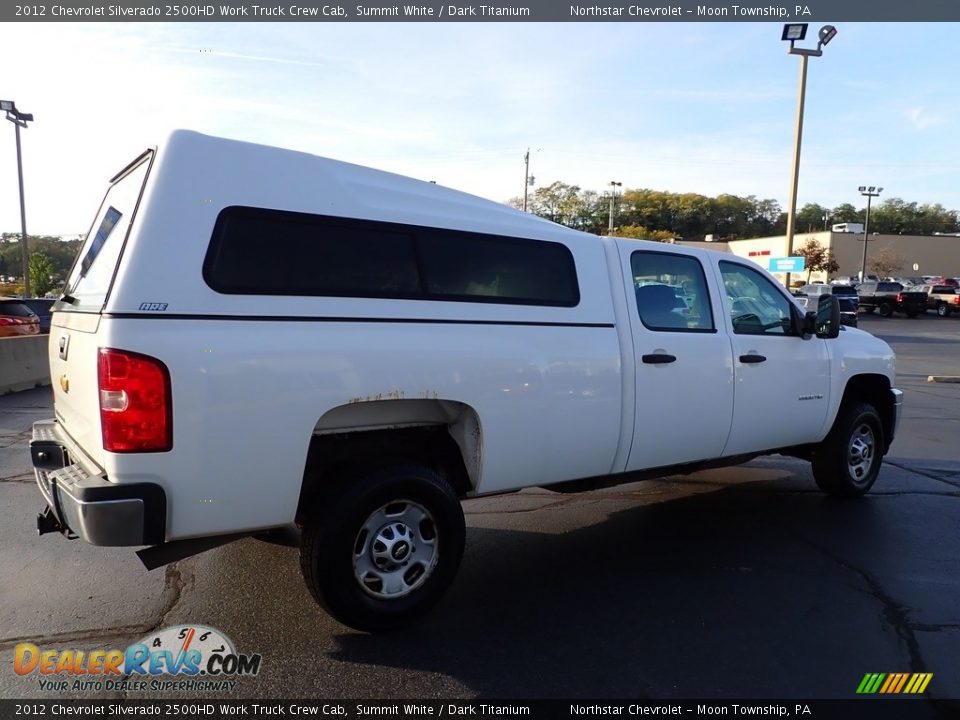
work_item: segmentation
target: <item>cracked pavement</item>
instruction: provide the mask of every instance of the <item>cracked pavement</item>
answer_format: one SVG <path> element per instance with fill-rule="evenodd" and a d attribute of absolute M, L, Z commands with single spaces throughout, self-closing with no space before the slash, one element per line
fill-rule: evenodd
<path fill-rule="evenodd" d="M 933 672 L 927 697 L 960 699 L 960 539 L 957 532 L 960 497 L 960 386 L 926 384 L 928 373 L 960 374 L 960 321 L 930 317 L 914 320 L 863 318 L 861 327 L 890 338 L 897 352 L 906 405 L 900 432 L 873 492 L 862 501 L 842 502 L 817 493 L 807 463 L 783 457 L 760 458 L 747 465 L 572 495 L 539 490 L 466 502 L 468 545 L 460 575 L 444 601 L 416 628 L 377 637 L 356 633 L 337 624 L 313 603 L 301 580 L 295 550 L 246 539 L 147 573 L 129 548 L 96 548 L 54 536 L 36 537 L 33 520 L 42 503 L 32 483 L 26 446 L 29 423 L 50 415 L 49 392 L 33 391 L 0 398 L 0 578 L 0 697 L 53 697 L 39 690 L 36 677 L 19 678 L 12 671 L 13 648 L 20 640 L 58 649 L 123 648 L 155 629 L 189 623 L 211 625 L 227 634 L 242 652 L 263 654 L 261 674 L 241 680 L 232 696 L 252 698 L 494 698 L 850 698 L 866 672 Z M 948 717 L 922 701 L 915 716 Z M 102 693 L 95 697 L 138 697 L 137 693 Z"/>

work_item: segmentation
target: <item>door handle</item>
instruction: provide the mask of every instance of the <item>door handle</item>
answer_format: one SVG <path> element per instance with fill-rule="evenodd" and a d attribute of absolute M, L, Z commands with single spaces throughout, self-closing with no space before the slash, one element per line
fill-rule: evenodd
<path fill-rule="evenodd" d="M 765 356 L 754 353 L 746 354 L 739 357 L 740 362 L 747 364 L 754 364 L 758 363 L 765 362 L 767 358 Z"/>
<path fill-rule="evenodd" d="M 667 354 L 653 353 L 655 354 L 646 354 L 641 357 L 643 363 L 648 364 L 666 364 L 674 362 L 677 358 L 673 355 Z"/>

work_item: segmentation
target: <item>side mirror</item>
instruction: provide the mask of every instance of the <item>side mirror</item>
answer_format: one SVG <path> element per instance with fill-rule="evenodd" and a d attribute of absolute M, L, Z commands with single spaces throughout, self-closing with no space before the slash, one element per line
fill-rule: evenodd
<path fill-rule="evenodd" d="M 827 294 L 818 297 L 816 311 L 809 311 L 805 313 L 799 324 L 799 334 L 806 339 L 814 335 L 820 338 L 829 339 L 835 338 L 839 335 L 841 323 L 839 301 L 833 295 Z"/>
<path fill-rule="evenodd" d="M 840 309 L 838 299 L 831 294 L 828 294 L 819 296 L 814 325 L 814 331 L 817 337 L 828 339 L 836 338 L 839 335 L 841 323 L 840 318 Z"/>

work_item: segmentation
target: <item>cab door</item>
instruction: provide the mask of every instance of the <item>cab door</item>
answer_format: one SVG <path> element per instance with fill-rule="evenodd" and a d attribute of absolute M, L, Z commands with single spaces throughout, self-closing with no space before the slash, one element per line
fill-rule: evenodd
<path fill-rule="evenodd" d="M 757 268 L 734 260 L 718 260 L 717 269 L 723 290 L 724 321 L 732 344 L 735 373 L 734 409 L 730 437 L 724 452 L 726 456 L 781 448 L 808 443 L 820 437 L 827 416 L 830 393 L 830 359 L 825 340 L 814 337 L 803 338 L 796 331 L 792 313 L 798 312 L 793 301 L 780 284 Z"/>
<path fill-rule="evenodd" d="M 635 420 L 632 444 L 626 470 L 655 468 L 720 457 L 729 434 L 733 403 L 733 365 L 730 342 L 725 332 L 718 330 L 714 309 L 720 297 L 711 295 L 703 255 L 636 249 L 638 244 L 618 241 L 624 275 L 635 360 Z"/>

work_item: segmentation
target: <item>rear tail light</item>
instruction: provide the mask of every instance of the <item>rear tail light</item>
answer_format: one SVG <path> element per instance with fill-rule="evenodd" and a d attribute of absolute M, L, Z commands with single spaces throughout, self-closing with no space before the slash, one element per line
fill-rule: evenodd
<path fill-rule="evenodd" d="M 953 300 L 954 304 L 960 305 L 960 295 L 956 295 Z"/>
<path fill-rule="evenodd" d="M 169 451 L 172 447 L 172 414 L 169 372 L 161 361 L 145 355 L 118 350 L 100 348 L 98 358 L 98 386 L 103 445 L 105 451 L 120 453 Z"/>
<path fill-rule="evenodd" d="M 898 294 L 896 297 L 896 302 L 901 303 L 903 302 L 903 295 L 902 293 L 898 293 Z"/>
<path fill-rule="evenodd" d="M 0 326 L 9 326 L 18 325 L 22 324 L 22 321 L 16 318 L 0 318 Z"/>

